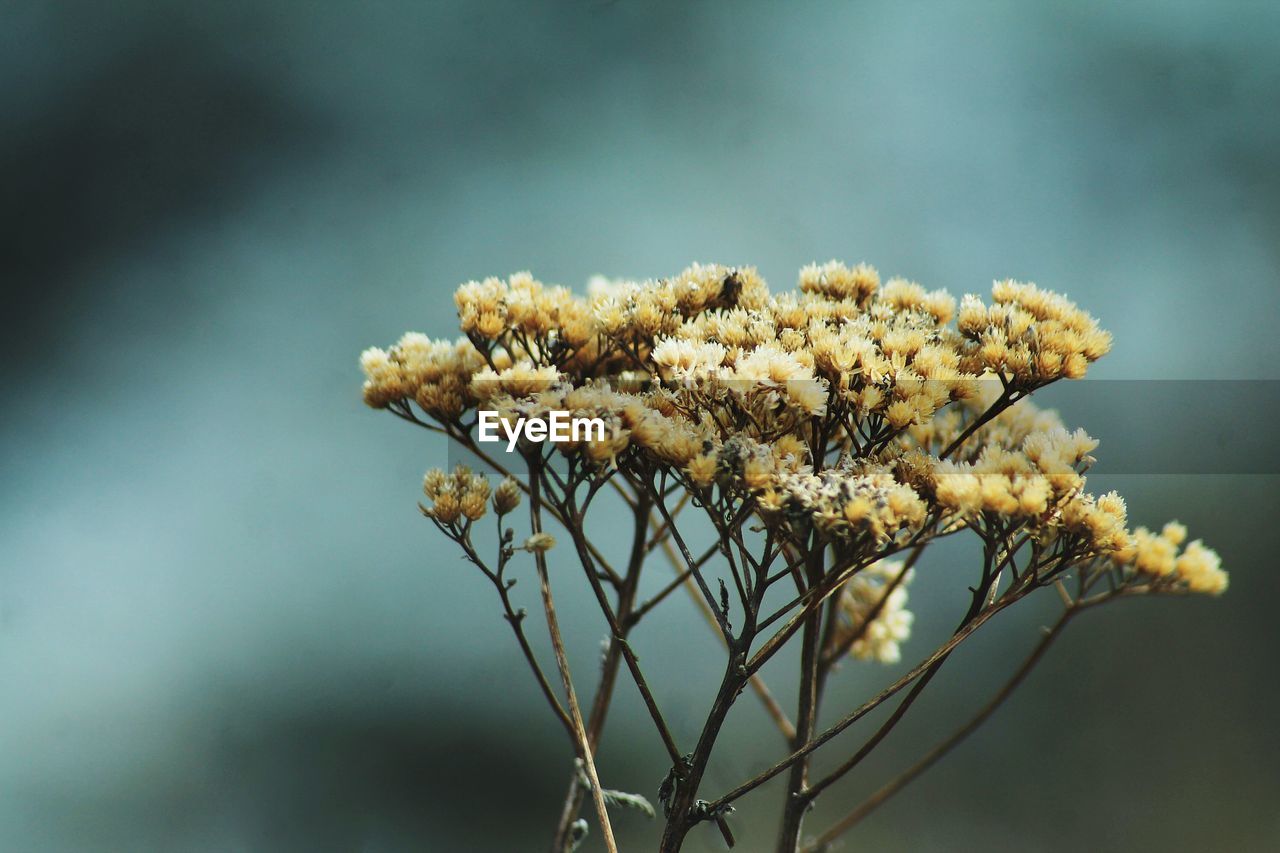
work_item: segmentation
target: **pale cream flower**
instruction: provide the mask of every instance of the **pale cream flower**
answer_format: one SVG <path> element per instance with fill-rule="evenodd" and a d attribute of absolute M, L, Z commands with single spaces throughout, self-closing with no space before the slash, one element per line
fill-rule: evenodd
<path fill-rule="evenodd" d="M 901 644 L 909 638 L 914 616 L 906 607 L 908 596 L 907 588 L 914 576 L 914 571 L 905 569 L 903 561 L 883 560 L 864 568 L 847 581 L 842 589 L 839 600 L 841 615 L 845 621 L 835 638 L 838 643 L 844 637 L 858 636 L 849 647 L 849 654 L 859 660 L 874 660 L 884 664 L 897 663 L 901 657 Z"/>
<path fill-rule="evenodd" d="M 527 538 L 523 546 L 525 550 L 536 553 L 544 553 L 550 550 L 555 546 L 556 542 L 555 538 L 551 535 L 544 532 L 540 532 L 532 535 Z"/>

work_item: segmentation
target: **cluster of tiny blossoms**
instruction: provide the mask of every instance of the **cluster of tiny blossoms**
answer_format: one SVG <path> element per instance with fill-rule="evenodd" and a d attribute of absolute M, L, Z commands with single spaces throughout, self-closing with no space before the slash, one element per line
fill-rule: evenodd
<path fill-rule="evenodd" d="M 1219 594 L 1227 587 L 1227 575 L 1221 568 L 1219 556 L 1199 540 L 1192 541 L 1179 551 L 1187 536 L 1186 526 L 1170 521 L 1159 534 L 1154 534 L 1142 526 L 1136 529 L 1129 545 L 1115 556 L 1117 561 L 1134 567 L 1136 571 L 1158 578 L 1170 579 L 1184 584 L 1192 592 Z"/>
<path fill-rule="evenodd" d="M 465 466 L 459 466 L 450 474 L 438 469 L 430 469 L 424 477 L 423 492 L 431 502 L 430 506 L 422 505 L 423 514 L 445 525 L 477 520 L 486 514 L 491 491 L 489 481 L 484 475 L 474 474 Z"/>
<path fill-rule="evenodd" d="M 464 444 L 475 435 L 478 409 L 493 410 L 504 420 L 538 417 L 557 410 L 604 421 L 604 435 L 555 444 L 554 449 L 604 477 L 621 471 L 637 481 L 674 480 L 710 511 L 755 519 L 783 540 L 831 547 L 854 572 L 841 602 L 851 624 L 884 577 L 883 555 L 966 527 L 990 542 L 1023 536 L 1035 546 L 1027 572 L 1040 565 L 1104 567 L 1136 590 L 1220 593 L 1228 583 L 1216 554 L 1197 541 L 1180 550 L 1186 532 L 1175 524 L 1156 534 L 1128 527 L 1124 500 L 1114 492 L 1095 497 L 1084 488 L 1096 441 L 1025 400 L 1025 395 L 1058 379 L 1080 379 L 1112 342 L 1092 317 L 1061 295 L 1010 280 L 995 283 L 989 304 L 974 294 L 960 300 L 897 277 L 882 283 L 876 269 L 833 262 L 801 269 L 798 291 L 774 295 L 754 269 L 695 264 L 672 278 L 643 282 L 594 281 L 587 296 L 540 283 L 527 273 L 463 284 L 454 295 L 463 337 L 441 342 L 412 332 L 388 349 L 368 349 L 362 356 L 367 404 L 436 425 Z M 446 523 L 483 516 L 490 493 L 473 474 L 428 474 L 429 515 Z M 854 655 L 890 660 L 910 624 L 897 592 L 892 606 L 881 609 L 881 626 L 854 644 Z M 522 439 L 521 453 L 544 452 Z"/>
<path fill-rule="evenodd" d="M 862 570 L 843 586 L 838 601 L 841 619 L 832 640 L 838 646 L 847 645 L 850 654 L 857 660 L 874 660 L 887 664 L 897 663 L 901 658 L 900 644 L 909 637 L 914 616 L 906 607 L 908 596 L 907 587 L 915 574 L 903 561 L 881 560 Z"/>

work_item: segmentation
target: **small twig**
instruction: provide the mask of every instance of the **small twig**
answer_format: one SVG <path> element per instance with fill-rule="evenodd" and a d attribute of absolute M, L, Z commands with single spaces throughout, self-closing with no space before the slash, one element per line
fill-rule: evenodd
<path fill-rule="evenodd" d="M 831 842 L 854 826 L 943 757 L 984 723 L 1018 687 L 1043 656 L 1078 611 L 1074 606 L 1066 608 L 1054 625 L 1047 629 L 1039 642 L 1010 678 L 973 717 L 949 736 L 931 749 L 904 771 L 879 789 L 805 848 L 805 853 L 822 853 Z"/>
<path fill-rule="evenodd" d="M 557 697 L 540 665 L 523 629 L 524 610 L 513 607 L 510 596 L 510 589 L 514 581 L 507 582 L 503 576 L 507 559 L 504 554 L 500 554 L 499 567 L 496 573 L 490 571 L 483 563 L 468 539 L 461 539 L 451 536 L 463 549 L 468 558 L 479 567 L 495 586 L 504 610 L 503 616 L 511 627 L 524 657 L 550 706 L 570 736 L 574 737 L 572 721 Z M 508 547 L 500 535 L 500 549 Z"/>
<path fill-rule="evenodd" d="M 720 612 L 716 605 L 716 599 L 699 570 L 670 514 L 660 496 L 653 493 L 656 507 L 662 515 L 668 526 L 686 566 L 690 569 L 691 573 L 706 601 L 716 617 L 717 624 L 725 639 L 727 644 L 732 644 L 733 640 L 732 632 L 725 615 Z M 653 491 L 650 485 L 651 495 Z"/>
<path fill-rule="evenodd" d="M 625 638 L 625 629 L 609 604 L 599 579 L 593 569 L 592 558 L 584 532 L 582 523 L 578 523 L 567 528 L 594 594 L 609 626 L 613 640 L 617 642 L 624 660 L 669 755 L 677 763 L 682 754 L 679 750 L 639 666 L 638 659 Z M 572 505 L 568 510 L 573 513 Z"/>
<path fill-rule="evenodd" d="M 602 662 L 600 678 L 587 720 L 587 736 L 593 750 L 598 749 L 607 715 L 612 701 L 622 658 L 622 649 L 620 640 L 611 639 Z M 646 518 L 635 518 L 632 550 L 623 584 L 617 591 L 616 613 L 624 635 L 636 622 L 631 617 L 633 609 L 641 570 L 645 555 L 642 549 L 648 526 Z M 566 794 L 555 836 L 557 849 L 563 848 L 571 841 L 574 822 L 578 815 L 586 789 L 577 783 L 580 770 L 576 770 Z"/>
<path fill-rule="evenodd" d="M 592 784 L 592 794 L 607 850 L 611 853 L 617 853 L 617 847 L 612 830 L 603 793 L 571 677 L 569 666 L 555 611 L 544 551 L 537 550 L 534 554 L 548 629 L 557 664 L 566 693 L 579 755 L 582 760 L 588 777 Z M 540 478 L 535 466 L 530 464 L 530 524 L 534 534 L 542 532 L 541 517 Z"/>
<path fill-rule="evenodd" d="M 687 584 L 692 587 L 691 577 L 695 567 L 700 569 L 707 561 L 719 551 L 719 543 L 713 545 L 696 561 L 695 566 L 680 570 L 677 557 L 673 565 L 679 573 L 666 586 L 645 603 L 634 610 L 630 620 L 633 624 L 638 622 L 676 589 Z M 664 552 L 670 548 L 669 542 L 664 542 Z M 696 586 L 692 588 L 697 595 Z M 673 549 L 670 555 L 675 555 Z"/>
<path fill-rule="evenodd" d="M 646 552 L 650 552 L 669 536 L 669 529 L 670 525 L 664 521 L 659 528 L 656 529 L 652 537 L 646 546 Z M 685 492 L 677 503 L 672 509 L 670 514 L 673 518 L 678 516 L 691 498 L 692 492 Z M 663 499 L 667 496 L 666 492 L 663 492 Z"/>
<path fill-rule="evenodd" d="M 965 627 L 891 685 L 810 740 L 806 745 L 796 750 L 773 765 L 730 791 L 712 803 L 713 808 L 727 805 L 764 783 L 828 742 L 913 682 L 929 669 L 937 660 L 946 656 L 994 615 L 1021 598 L 1020 594 L 1013 598 L 1003 598 L 992 607 L 984 611 Z"/>
<path fill-rule="evenodd" d="M 778 702 L 759 673 L 753 673 L 748 680 L 749 685 L 763 705 L 767 713 L 789 743 L 795 736 L 795 728 L 785 711 Z M 690 578 L 691 570 L 686 570 L 680 575 L 683 579 L 682 583 L 690 598 L 703 616 L 710 628 L 727 648 L 726 638 L 718 629 L 718 624 L 714 613 Z M 673 568 L 679 570 L 680 559 L 669 540 L 662 542 L 662 548 Z"/>
<path fill-rule="evenodd" d="M 945 460 L 976 431 L 1001 413 L 1020 398 L 1017 391 L 1013 391 L 1006 385 L 1000 396 L 983 414 L 976 419 L 958 436 L 951 443 L 938 457 Z"/>

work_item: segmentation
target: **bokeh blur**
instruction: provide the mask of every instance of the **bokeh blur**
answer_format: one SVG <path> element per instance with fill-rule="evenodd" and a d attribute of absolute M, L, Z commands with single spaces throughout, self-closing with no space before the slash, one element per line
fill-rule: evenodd
<path fill-rule="evenodd" d="M 520 851 L 545 849 L 569 772 L 567 744 L 529 679 L 488 588 L 416 512 L 420 473 L 444 452 L 425 435 L 360 405 L 357 353 L 409 330 L 453 334 L 452 287 L 469 278 L 529 269 L 544 280 L 581 287 L 592 273 L 642 278 L 673 273 L 695 260 L 757 265 L 777 290 L 791 287 L 799 265 L 838 257 L 964 294 L 1011 276 L 1067 292 L 1116 334 L 1116 348 L 1090 375 L 1109 380 L 1249 380 L 1265 396 L 1280 362 L 1280 9 L 1267 3 L 810 3 L 182 2 L 10 0 L 0 5 L 0 276 L 5 286 L 0 441 L 0 849 L 15 851 Z M 1104 437 L 1092 486 L 1126 492 L 1135 524 L 1178 518 L 1222 553 L 1233 587 L 1223 599 L 1127 602 L 1084 617 L 989 725 L 862 826 L 847 850 L 1174 851 L 1280 849 L 1280 684 L 1276 677 L 1280 491 L 1274 462 L 1205 471 L 1197 445 L 1163 448 L 1189 465 L 1135 465 L 1107 454 L 1106 436 L 1158 448 L 1164 431 L 1230 446 L 1241 434 L 1275 441 L 1275 420 L 1233 418 L 1193 392 L 1152 422 L 1140 382 L 1124 395 L 1074 394 L 1065 418 Z M 1009 672 L 1055 605 L 1052 595 L 967 645 L 871 763 L 820 804 L 809 825 L 818 830 L 939 737 Z M 679 737 L 691 742 L 719 677 L 716 641 L 682 600 L 634 638 Z M 622 683 L 600 761 L 606 784 L 653 796 L 667 766 L 634 692 Z M 907 658 L 948 630 L 966 574 L 959 551 L 923 562 L 911 597 L 920 627 Z M 707 788 L 725 791 L 782 752 L 749 695 L 735 714 Z M 576 668 L 588 679 L 605 627 L 569 574 L 558 587 Z M 773 786 L 744 801 L 733 821 L 745 851 L 770 849 L 778 808 Z M 832 715 L 903 670 L 847 665 L 831 696 Z M 630 813 L 616 820 L 624 850 L 652 849 L 658 828 Z M 692 837 L 690 850 L 724 849 L 711 829 Z M 791 670 L 767 671 L 784 694 Z"/>

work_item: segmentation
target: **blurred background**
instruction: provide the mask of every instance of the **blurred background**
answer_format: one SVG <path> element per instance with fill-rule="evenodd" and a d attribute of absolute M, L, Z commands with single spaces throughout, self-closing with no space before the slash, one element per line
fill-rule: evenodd
<path fill-rule="evenodd" d="M 930 3 L 169 3 L 11 0 L 0 5 L 0 277 L 6 288 L 0 442 L 0 849 L 19 851 L 517 851 L 545 849 L 567 779 L 569 749 L 513 646 L 489 587 L 416 512 L 421 473 L 445 452 L 423 434 L 360 404 L 357 353 L 409 330 L 453 335 L 452 288 L 470 278 L 530 269 L 543 280 L 581 287 L 592 273 L 639 278 L 673 274 L 693 260 L 755 265 L 781 291 L 804 263 L 837 257 L 963 294 L 1014 276 L 1068 293 L 1116 334 L 1116 348 L 1089 376 L 1114 380 L 1236 380 L 1240 400 L 1275 394 L 1280 308 L 1280 11 L 1257 3 Z M 1233 584 L 1225 598 L 1133 601 L 1084 616 L 990 724 L 864 824 L 847 850 L 1273 850 L 1280 846 L 1280 707 L 1275 455 L 1204 464 L 1201 448 L 1273 440 L 1275 419 L 1224 411 L 1196 386 L 1139 381 L 1102 396 L 1075 392 L 1064 417 L 1104 438 L 1092 486 L 1126 492 L 1134 524 L 1178 518 L 1222 553 Z M 1051 595 L 966 645 L 871 763 L 824 800 L 808 824 L 816 832 L 937 739 L 1008 674 L 1056 605 Z M 634 637 L 643 660 L 681 662 L 654 685 L 680 739 L 692 742 L 719 678 L 718 646 L 682 600 Z M 600 760 L 606 784 L 654 797 L 667 766 L 634 692 L 623 680 Z M 966 575 L 960 551 L 923 560 L 911 595 L 919 626 L 906 658 L 921 655 L 953 624 Z M 763 713 L 745 696 L 706 785 L 722 793 L 783 753 Z M 588 682 L 605 628 L 569 575 L 558 589 L 578 677 Z M 771 849 L 779 804 L 768 787 L 732 818 L 744 851 Z M 905 669 L 846 665 L 828 701 L 832 718 Z M 658 826 L 630 813 L 615 820 L 625 850 L 655 847 Z M 692 835 L 689 850 L 724 849 L 709 828 Z M 781 665 L 766 672 L 782 694 L 794 673 Z M 1169 462 L 1134 461 L 1153 447 Z"/>

